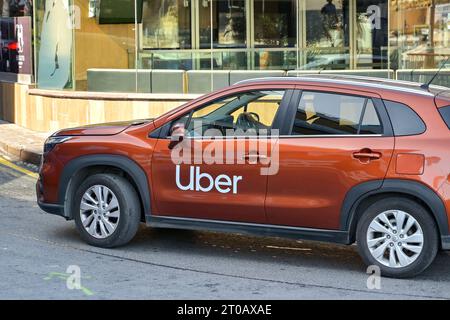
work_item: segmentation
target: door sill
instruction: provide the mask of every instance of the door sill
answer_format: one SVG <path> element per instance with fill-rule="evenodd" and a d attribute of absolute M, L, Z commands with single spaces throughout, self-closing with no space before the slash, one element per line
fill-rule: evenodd
<path fill-rule="evenodd" d="M 167 216 L 146 215 L 146 224 L 151 227 L 197 230 L 211 231 L 252 235 L 267 237 L 276 237 L 303 240 L 319 241 L 332 243 L 351 244 L 349 233 L 345 231 L 296 227 L 289 226 L 273 225 L 259 224 L 240 222 L 186 218 Z"/>

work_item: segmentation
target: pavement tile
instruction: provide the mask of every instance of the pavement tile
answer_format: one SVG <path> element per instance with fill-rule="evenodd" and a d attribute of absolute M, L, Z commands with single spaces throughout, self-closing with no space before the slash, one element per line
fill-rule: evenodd
<path fill-rule="evenodd" d="M 43 145 L 46 139 L 51 133 L 38 132 L 4 121 L 0 120 L 0 149 L 5 152 L 25 162 L 39 165 L 42 154 Z"/>

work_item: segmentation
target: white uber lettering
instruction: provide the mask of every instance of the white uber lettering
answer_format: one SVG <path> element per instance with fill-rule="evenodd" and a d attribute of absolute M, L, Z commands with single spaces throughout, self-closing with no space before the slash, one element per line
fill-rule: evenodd
<path fill-rule="evenodd" d="M 201 168 L 198 166 L 189 166 L 189 175 L 188 179 L 183 181 L 188 181 L 187 185 L 183 185 L 182 181 L 180 165 L 176 165 L 176 185 L 181 191 L 186 191 L 209 192 L 214 189 L 223 194 L 229 193 L 238 194 L 238 183 L 243 180 L 243 176 L 233 176 L 231 177 L 225 174 L 220 174 L 215 178 L 209 174 L 205 172 L 201 172 Z"/>
<path fill-rule="evenodd" d="M 191 166 L 190 169 L 190 178 L 189 183 L 187 186 L 183 186 L 181 183 L 180 172 L 180 167 L 178 164 L 176 167 L 176 184 L 178 188 L 184 191 L 191 190 L 193 190 L 194 186 L 194 182 L 192 178 L 193 174 L 195 168 Z"/>
<path fill-rule="evenodd" d="M 212 177 L 212 176 L 207 173 L 201 173 L 200 171 L 200 167 L 196 167 L 195 189 L 197 191 L 208 192 L 212 190 L 214 186 L 214 181 Z M 201 183 L 203 178 L 208 180 L 208 184 L 206 187 L 202 187 Z"/>
<path fill-rule="evenodd" d="M 229 176 L 222 174 L 217 177 L 215 181 L 215 188 L 221 193 L 226 193 L 230 192 L 232 184 L 232 182 Z M 228 187 L 226 188 L 221 188 L 223 187 Z"/>

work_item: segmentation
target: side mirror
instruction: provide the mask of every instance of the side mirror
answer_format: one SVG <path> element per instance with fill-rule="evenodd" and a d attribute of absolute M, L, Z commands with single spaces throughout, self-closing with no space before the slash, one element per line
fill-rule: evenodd
<path fill-rule="evenodd" d="M 169 149 L 173 149 L 176 145 L 183 141 L 186 134 L 186 132 L 185 125 L 182 123 L 176 123 L 171 129 L 171 134 L 170 138 Z"/>

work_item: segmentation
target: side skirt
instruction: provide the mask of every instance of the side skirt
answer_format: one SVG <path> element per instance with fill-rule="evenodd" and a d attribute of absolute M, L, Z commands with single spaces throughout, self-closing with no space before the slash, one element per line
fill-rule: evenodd
<path fill-rule="evenodd" d="M 344 231 L 306 228 L 274 225 L 269 225 L 248 223 L 225 221 L 185 218 L 162 216 L 146 215 L 146 224 L 151 227 L 197 230 L 211 231 L 243 234 L 267 237 L 275 237 L 327 242 L 345 244 L 351 244 L 348 232 Z"/>

